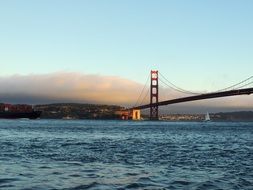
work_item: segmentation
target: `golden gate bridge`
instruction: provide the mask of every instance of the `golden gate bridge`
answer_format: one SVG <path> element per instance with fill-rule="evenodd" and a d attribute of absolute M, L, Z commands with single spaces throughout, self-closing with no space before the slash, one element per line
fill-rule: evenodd
<path fill-rule="evenodd" d="M 156 70 L 152 70 L 148 79 L 150 79 L 150 89 L 149 87 L 150 100 L 148 104 L 143 104 L 143 100 L 147 97 L 148 93 L 146 93 L 145 97 L 141 100 L 141 105 L 136 105 L 128 109 L 121 112 L 122 119 L 127 119 L 140 120 L 141 116 L 140 110 L 145 109 L 150 109 L 150 113 L 149 120 L 159 120 L 159 106 L 163 106 L 168 105 L 194 101 L 200 100 L 217 98 L 233 96 L 244 95 L 249 95 L 253 93 L 253 88 L 247 88 L 253 84 L 253 76 L 250 77 L 240 82 L 228 87 L 214 92 L 202 93 L 192 92 L 181 88 L 172 83 Z M 179 92 L 186 94 L 191 94 L 188 96 L 174 99 L 159 101 L 159 81 L 166 85 L 168 87 Z M 136 103 L 137 104 L 145 89 L 147 85 L 148 80 L 144 86 Z M 162 79 L 159 79 L 159 75 L 160 75 Z"/>

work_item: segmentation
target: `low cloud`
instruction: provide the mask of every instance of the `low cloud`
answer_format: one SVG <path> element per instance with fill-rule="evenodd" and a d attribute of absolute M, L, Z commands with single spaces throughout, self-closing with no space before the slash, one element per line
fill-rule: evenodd
<path fill-rule="evenodd" d="M 28 103 L 74 102 L 86 103 L 113 104 L 131 104 L 136 99 L 135 94 L 138 93 L 138 89 L 142 87 L 142 85 L 132 81 L 114 76 L 88 75 L 77 73 L 52 73 L 54 74 L 34 75 L 18 75 L 7 77 L 0 77 L 0 90 L 1 88 L 0 96 L 1 100 L 9 100 L 10 102 L 19 103 L 21 102 Z"/>
<path fill-rule="evenodd" d="M 113 104 L 127 106 L 133 106 L 137 99 L 143 86 L 144 85 L 130 80 L 115 76 L 90 75 L 79 73 L 51 73 L 53 74 L 31 75 L 15 75 L 7 77 L 0 77 L 0 102 L 19 103 L 38 104 L 64 102 L 87 103 L 106 104 Z M 252 101 L 253 96 L 239 96 L 233 97 L 216 99 L 190 102 L 192 103 L 184 103 L 176 105 L 167 106 L 161 109 L 164 112 L 176 113 L 189 112 L 201 113 L 205 110 L 216 111 L 250 110 L 253 106 Z M 175 92 L 170 89 L 164 88 L 160 88 L 159 97 L 160 100 L 172 99 L 178 97 L 187 96 Z M 141 103 L 149 103 L 149 94 L 147 94 L 146 99 Z M 140 103 L 146 93 L 144 93 L 139 102 Z"/>

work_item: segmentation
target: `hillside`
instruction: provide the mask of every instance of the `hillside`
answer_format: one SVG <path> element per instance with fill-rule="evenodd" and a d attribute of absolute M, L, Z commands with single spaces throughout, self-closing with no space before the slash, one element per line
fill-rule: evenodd
<path fill-rule="evenodd" d="M 122 107 L 113 105 L 102 105 L 88 104 L 68 103 L 58 103 L 60 104 L 56 104 L 36 105 L 34 108 L 37 110 L 43 111 L 42 112 L 41 118 L 44 119 L 118 119 L 118 116 L 114 112 L 123 109 Z"/>

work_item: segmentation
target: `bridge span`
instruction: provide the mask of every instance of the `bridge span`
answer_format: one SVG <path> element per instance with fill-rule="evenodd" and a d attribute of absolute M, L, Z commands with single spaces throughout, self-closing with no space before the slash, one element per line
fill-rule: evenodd
<path fill-rule="evenodd" d="M 200 95 L 186 97 L 169 100 L 159 102 L 151 104 L 149 104 L 138 106 L 131 108 L 132 109 L 138 110 L 139 109 L 145 109 L 156 106 L 162 106 L 167 105 L 180 103 L 192 101 L 207 99 L 210 99 L 224 97 L 242 95 L 249 95 L 253 93 L 253 88 L 246 88 L 244 89 L 234 90 L 219 92 L 202 94 Z"/>
<path fill-rule="evenodd" d="M 151 71 L 150 76 L 150 103 L 148 104 L 141 105 L 137 106 L 133 106 L 133 107 L 123 111 L 121 115 L 125 117 L 123 118 L 130 118 L 134 120 L 138 120 L 141 118 L 140 114 L 140 110 L 145 109 L 150 109 L 150 120 L 159 120 L 158 111 L 159 106 L 162 106 L 187 102 L 200 100 L 217 98 L 233 96 L 244 95 L 248 95 L 253 94 L 253 88 L 242 88 L 242 86 L 238 87 L 240 88 L 235 90 L 236 89 L 229 90 L 227 89 L 234 88 L 243 83 L 247 82 L 251 79 L 253 79 L 253 76 L 230 87 L 219 91 L 208 93 L 199 94 L 185 97 L 168 100 L 162 101 L 159 102 L 158 97 L 159 93 L 158 82 L 158 71 Z M 250 84 L 253 84 L 253 82 L 250 82 L 243 86 L 244 87 Z M 186 92 L 188 92 L 180 88 L 177 88 Z"/>

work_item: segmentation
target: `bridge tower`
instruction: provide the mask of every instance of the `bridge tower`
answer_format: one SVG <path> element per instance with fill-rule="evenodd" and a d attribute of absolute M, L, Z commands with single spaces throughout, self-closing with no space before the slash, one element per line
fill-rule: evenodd
<path fill-rule="evenodd" d="M 158 120 L 158 104 L 157 106 L 158 100 L 158 71 L 155 71 L 151 70 L 151 76 L 150 93 L 150 120 Z M 157 105 L 152 105 L 155 104 Z"/>

